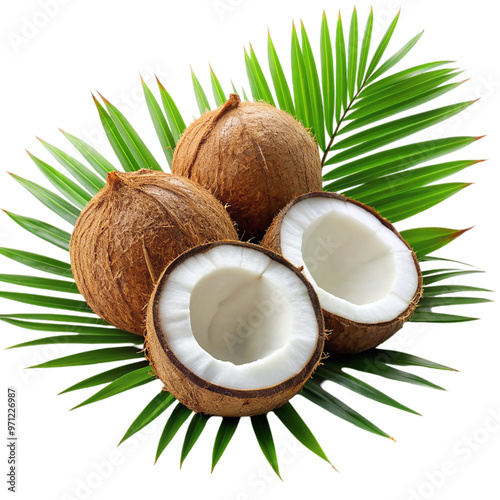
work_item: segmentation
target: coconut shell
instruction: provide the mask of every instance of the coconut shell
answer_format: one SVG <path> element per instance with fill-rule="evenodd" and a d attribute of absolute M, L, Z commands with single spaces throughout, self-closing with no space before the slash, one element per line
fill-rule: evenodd
<path fill-rule="evenodd" d="M 143 169 L 135 172 L 126 173 L 114 171 L 108 173 L 106 186 L 96 194 L 80 214 L 71 237 L 70 246 L 71 267 L 78 289 L 94 312 L 112 325 L 129 332 L 144 335 L 146 308 L 156 280 L 171 261 L 186 250 L 202 243 L 227 239 L 237 239 L 237 234 L 230 218 L 223 206 L 207 191 L 185 178 L 162 172 Z"/>
<path fill-rule="evenodd" d="M 318 146 L 307 130 L 289 114 L 266 103 L 241 102 L 236 94 L 231 94 L 229 100 L 216 110 L 206 112 L 186 129 L 175 148 L 172 164 L 172 172 L 190 178 L 212 192 L 226 207 L 237 226 L 242 239 L 259 241 L 277 212 L 297 195 L 322 189 L 322 172 Z"/>
<path fill-rule="evenodd" d="M 237 417 L 263 414 L 281 406 L 299 392 L 310 377 L 321 360 L 324 344 L 324 325 L 318 298 L 312 286 L 296 268 L 280 256 L 268 250 L 248 243 L 230 242 L 231 245 L 255 247 L 294 272 L 303 281 L 309 292 L 314 309 L 318 330 L 318 337 L 316 346 L 308 361 L 298 373 L 277 385 L 255 390 L 238 390 L 219 386 L 202 379 L 182 364 L 171 349 L 163 333 L 159 316 L 159 303 L 162 289 L 166 281 L 177 266 L 193 255 L 206 251 L 225 242 L 217 242 L 192 249 L 183 254 L 170 264 L 158 281 L 148 306 L 147 319 L 147 333 L 145 341 L 146 355 L 151 365 L 167 390 L 180 402 L 195 412 L 218 416 Z"/>
<path fill-rule="evenodd" d="M 336 315 L 323 309 L 323 313 L 327 337 L 325 343 L 325 349 L 330 352 L 335 353 L 355 354 L 376 347 L 387 340 L 398 331 L 411 316 L 415 310 L 422 295 L 423 285 L 422 275 L 417 257 L 409 245 L 401 236 L 394 226 L 371 207 L 336 193 L 318 192 L 302 195 L 295 199 L 282 209 L 272 222 L 261 243 L 265 247 L 281 254 L 281 226 L 288 211 L 299 201 L 312 197 L 321 197 L 332 198 L 352 203 L 364 209 L 377 218 L 382 224 L 393 232 L 405 245 L 411 251 L 418 277 L 418 287 L 406 310 L 391 321 L 374 324 L 359 323 Z"/>

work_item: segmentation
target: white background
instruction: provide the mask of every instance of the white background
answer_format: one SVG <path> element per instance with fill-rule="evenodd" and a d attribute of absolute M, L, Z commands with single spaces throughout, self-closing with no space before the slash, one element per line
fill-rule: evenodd
<path fill-rule="evenodd" d="M 259 449 L 248 421 L 243 421 L 214 473 L 210 474 L 211 449 L 219 419 L 213 418 L 181 470 L 178 468 L 184 427 L 154 467 L 154 453 L 168 411 L 150 428 L 117 449 L 116 444 L 135 417 L 160 388 L 156 383 L 72 412 L 67 411 L 94 391 L 56 396 L 64 388 L 99 371 L 104 366 L 26 371 L 23 367 L 74 352 L 82 347 L 32 348 L 0 352 L 0 422 L 6 422 L 6 386 L 15 386 L 19 394 L 18 499 L 40 500 L 164 498 L 249 499 L 334 497 L 347 500 L 371 498 L 389 500 L 500 498 L 500 413 L 497 306 L 493 303 L 453 311 L 484 318 L 479 322 L 449 325 L 409 325 L 386 345 L 458 368 L 460 373 L 414 370 L 449 390 L 442 392 L 371 377 L 365 379 L 424 415 L 420 418 L 366 400 L 336 386 L 331 390 L 396 438 L 397 443 L 363 432 L 298 397 L 293 400 L 340 474 L 298 444 L 276 418 L 271 417 L 284 483 L 272 475 Z M 339 7 L 347 28 L 353 6 L 352 2 L 243 0 L 197 1 L 144 0 L 140 2 L 83 0 L 45 1 L 50 16 L 43 13 L 43 0 L 3 2 L 0 18 L 0 44 L 2 67 L 0 99 L 1 154 L 0 207 L 58 224 L 59 220 L 15 183 L 4 171 L 10 171 L 47 185 L 24 151 L 24 147 L 48 161 L 49 157 L 34 135 L 71 151 L 57 127 L 89 141 L 115 161 L 101 130 L 89 91 L 96 89 L 122 109 L 160 160 L 164 161 L 140 90 L 139 73 L 153 88 L 155 72 L 177 101 L 187 120 L 198 114 L 190 82 L 189 63 L 207 88 L 209 60 L 227 91 L 230 78 L 247 86 L 242 47 L 251 41 L 264 67 L 266 60 L 266 36 L 268 26 L 283 61 L 288 60 L 291 23 L 303 18 L 316 51 L 322 11 L 325 7 L 333 33 Z M 475 183 L 449 201 L 397 227 L 438 226 L 473 229 L 442 251 L 441 255 L 477 265 L 488 272 L 457 282 L 498 289 L 498 168 L 500 71 L 498 65 L 499 33 L 497 4 L 484 0 L 467 3 L 407 0 L 398 2 L 374 1 L 375 20 L 374 35 L 378 40 L 401 5 L 402 18 L 386 55 L 391 54 L 422 29 L 427 32 L 403 65 L 446 59 L 456 61 L 470 81 L 439 101 L 443 105 L 482 96 L 482 100 L 462 115 L 418 136 L 489 135 L 453 157 L 490 160 L 457 175 L 456 180 Z M 65 253 L 30 236 L 3 214 L 0 218 L 0 245 L 33 250 L 63 259 Z M 30 332 L 1 324 L 0 347 L 38 337 Z M 8 499 L 5 478 L 7 448 L 0 445 L 1 496 Z M 30 273 L 28 269 L 2 258 L 0 272 Z M 0 313 L 35 309 L 0 299 Z M 357 0 L 361 28 L 365 25 L 370 2 Z M 40 25 L 29 30 L 28 22 Z M 3 423 L 0 435 L 7 433 Z"/>

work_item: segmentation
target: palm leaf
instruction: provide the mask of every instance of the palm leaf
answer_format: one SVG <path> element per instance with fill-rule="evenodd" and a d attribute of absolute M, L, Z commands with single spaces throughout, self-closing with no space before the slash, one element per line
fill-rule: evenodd
<path fill-rule="evenodd" d="M 454 315 L 421 310 L 417 309 L 414 313 L 410 319 L 410 321 L 415 322 L 421 322 L 444 323 L 452 323 L 473 321 L 479 319 L 477 318 L 459 315 Z"/>
<path fill-rule="evenodd" d="M 295 104 L 296 116 L 297 120 L 301 121 L 306 128 L 310 128 L 313 126 L 312 117 L 312 107 L 310 97 L 310 93 L 303 56 L 296 29 L 293 23 L 292 30 L 292 44 L 291 48 L 292 58 L 291 64 L 292 68 L 292 73 L 293 91 Z"/>
<path fill-rule="evenodd" d="M 178 403 L 174 409 L 167 422 L 160 438 L 158 446 L 155 460 L 155 464 L 167 446 L 171 441 L 175 435 L 182 425 L 193 412 L 183 405 Z"/>
<path fill-rule="evenodd" d="M 80 212 L 79 209 L 61 197 L 49 190 L 33 182 L 11 173 L 8 173 L 43 204 L 48 208 L 71 224 L 75 224 Z"/>
<path fill-rule="evenodd" d="M 157 78 L 157 81 L 159 88 L 162 102 L 166 117 L 170 127 L 175 144 L 186 127 L 183 119 L 174 101 L 170 95 L 166 90 Z"/>
<path fill-rule="evenodd" d="M 419 302 L 419 307 L 425 309 L 429 308 L 446 306 L 459 305 L 465 305 L 492 302 L 492 300 L 490 299 L 479 297 L 438 297 L 435 296 L 431 297 L 423 297 Z"/>
<path fill-rule="evenodd" d="M 360 371 L 369 373 L 393 380 L 410 383 L 416 385 L 440 390 L 444 390 L 443 388 L 421 377 L 392 367 L 383 362 L 377 358 L 373 359 L 363 359 L 363 355 L 358 357 L 344 358 L 339 362 L 332 359 L 327 362 L 338 368 L 345 367 Z"/>
<path fill-rule="evenodd" d="M 92 403 L 100 401 L 140 386 L 153 381 L 156 380 L 156 376 L 151 371 L 151 366 L 146 366 L 125 374 L 112 382 L 92 396 L 73 408 L 71 410 L 85 406 Z"/>
<path fill-rule="evenodd" d="M 199 81 L 194 73 L 192 69 L 191 70 L 192 82 L 196 100 L 199 108 L 200 114 L 202 114 L 210 109 L 210 105 L 208 101 L 207 97 Z"/>
<path fill-rule="evenodd" d="M 380 436 L 390 438 L 390 436 L 357 412 L 345 404 L 337 398 L 323 389 L 316 381 L 310 379 L 305 385 L 303 390 L 300 394 L 307 399 L 340 418 L 362 429 Z"/>
<path fill-rule="evenodd" d="M 89 324 L 111 326 L 105 321 L 98 317 L 60 314 L 32 313 L 19 313 L 17 314 L 8 314 L 0 315 L 0 318 L 18 319 L 25 320 L 31 320 L 54 321 L 66 323 Z"/>
<path fill-rule="evenodd" d="M 339 14 L 337 24 L 335 50 L 336 48 L 336 89 L 335 96 L 336 94 L 335 114 L 337 123 L 341 122 L 342 110 L 347 111 L 348 107 L 347 98 L 348 100 L 348 91 L 346 57 L 346 50 L 341 16 L 339 11 Z"/>
<path fill-rule="evenodd" d="M 372 205 L 383 216 L 394 223 L 408 218 L 436 205 L 470 185 L 467 183 L 445 183 L 441 184 L 417 188 L 406 191 L 404 198 L 399 195 L 393 195 L 372 201 Z"/>
<path fill-rule="evenodd" d="M 212 458 L 212 466 L 211 471 L 213 471 L 218 462 L 222 456 L 235 432 L 240 421 L 240 417 L 223 417 L 218 431 L 216 437 L 213 449 Z"/>
<path fill-rule="evenodd" d="M 253 48 L 250 43 L 250 54 L 249 58 L 250 64 L 250 71 L 252 75 L 253 80 L 258 89 L 258 94 L 261 96 L 260 99 L 274 106 L 275 106 L 274 99 L 268 84 Z"/>
<path fill-rule="evenodd" d="M 378 70 L 374 72 L 368 80 L 367 83 L 371 81 L 375 80 L 385 73 L 389 70 L 405 57 L 421 38 L 424 32 L 423 31 L 414 37 L 383 64 L 382 64 Z M 397 22 L 397 18 L 395 21 Z M 395 29 L 395 23 L 394 26 Z"/>
<path fill-rule="evenodd" d="M 80 390 L 104 384 L 113 381 L 126 374 L 141 368 L 149 366 L 149 364 L 147 360 L 146 360 L 124 365 L 108 370 L 85 379 L 75 384 L 60 392 L 59 395 L 78 390 Z"/>
<path fill-rule="evenodd" d="M 418 228 L 401 231 L 401 235 L 404 239 L 412 248 L 419 259 L 420 259 L 426 255 L 435 251 L 451 242 L 463 234 L 470 229 L 458 230 L 435 227 L 431 227 L 429 228 Z"/>
<path fill-rule="evenodd" d="M 316 372 L 317 376 L 330 381 L 342 386 L 365 397 L 394 408 L 418 415 L 421 415 L 413 410 L 401 404 L 380 391 L 374 388 L 365 382 L 356 378 L 350 374 L 344 373 L 341 369 L 328 366 L 324 367 L 319 367 Z"/>
<path fill-rule="evenodd" d="M 275 91 L 280 108 L 295 117 L 295 109 L 288 84 L 280 61 L 269 32 L 268 33 L 268 55 L 269 67 Z"/>
<path fill-rule="evenodd" d="M 91 199 L 91 195 L 79 185 L 74 182 L 59 172 L 54 168 L 28 152 L 28 154 L 35 164 L 49 181 L 72 203 L 76 205 L 78 208 L 83 209 L 90 200 Z"/>
<path fill-rule="evenodd" d="M 113 347 L 82 352 L 48 361 L 41 364 L 30 367 L 31 368 L 51 368 L 60 367 L 79 366 L 110 362 L 134 359 L 139 360 L 142 356 L 142 351 L 134 347 Z"/>
<path fill-rule="evenodd" d="M 69 155 L 60 149 L 38 138 L 41 143 L 49 152 L 78 182 L 82 186 L 94 196 L 104 185 L 104 181 L 79 161 Z"/>
<path fill-rule="evenodd" d="M 298 413 L 293 407 L 289 401 L 288 403 L 274 410 L 275 414 L 287 428 L 300 442 L 314 453 L 331 465 L 331 463 L 322 449 L 314 436 Z"/>
<path fill-rule="evenodd" d="M 145 427 L 155 420 L 158 417 L 176 400 L 170 393 L 162 390 L 157 396 L 155 396 L 134 421 L 128 429 L 119 444 L 120 444 Z"/>
<path fill-rule="evenodd" d="M 468 292 L 492 292 L 492 290 L 487 289 L 483 288 L 464 285 L 439 285 L 435 286 L 428 286 L 424 287 L 424 297 L 432 297 L 451 293 Z"/>
<path fill-rule="evenodd" d="M 176 142 L 173 137 L 172 132 L 162 111 L 156 99 L 151 91 L 144 81 L 141 79 L 146 102 L 150 115 L 152 121 L 159 140 L 168 163 L 170 166 L 173 156 L 173 152 Z"/>
<path fill-rule="evenodd" d="M 398 366 L 413 366 L 448 371 L 457 371 L 454 369 L 449 367 L 423 358 L 413 355 L 398 351 L 376 348 L 364 352 L 359 356 L 364 359 L 366 364 L 369 365 L 372 359 L 388 364 Z M 335 359 L 341 365 L 344 358 L 341 356 Z M 345 359 L 351 358 L 346 356 Z"/>
<path fill-rule="evenodd" d="M 24 293 L 0 291 L 0 298 L 2 298 L 36 306 L 46 307 L 58 309 L 69 310 L 76 312 L 94 313 L 92 311 L 84 301 L 34 294 L 28 294 Z"/>
<path fill-rule="evenodd" d="M 116 169 L 107 159 L 91 146 L 84 141 L 62 130 L 61 131 L 66 139 L 70 142 L 95 170 L 100 176 L 106 179 L 107 173 Z"/>
<path fill-rule="evenodd" d="M 373 8 L 372 8 L 369 15 L 364 32 L 363 39 L 360 51 L 360 56 L 357 81 L 358 93 L 362 88 L 365 77 L 365 73 L 367 64 L 371 41 L 371 37 L 373 28 Z"/>
<path fill-rule="evenodd" d="M 41 255 L 26 251 L 3 247 L 0 247 L 0 254 L 15 261 L 35 269 L 45 272 L 65 277 L 71 278 L 72 276 L 71 267 L 69 263 L 62 262 L 62 261 Z"/>
<path fill-rule="evenodd" d="M 12 318 L 13 317 L 0 316 L 0 320 L 13 325 L 28 329 L 37 331 L 60 332 L 66 332 L 96 336 L 103 336 L 107 338 L 111 336 L 119 337 L 127 339 L 128 342 L 132 342 L 136 344 L 143 343 L 144 339 L 138 335 L 114 328 L 95 326 L 78 325 L 63 323 L 52 323 L 28 321 Z"/>
<path fill-rule="evenodd" d="M 184 461 L 203 431 L 211 415 L 207 415 L 200 413 L 198 413 L 193 415 L 187 430 L 183 444 L 181 453 L 180 466 L 182 467 Z"/>
<path fill-rule="evenodd" d="M 116 130 L 123 142 L 124 142 L 135 159 L 139 168 L 146 169 L 157 170 L 162 171 L 161 167 L 135 130 L 133 128 L 123 114 L 119 110 L 100 94 L 99 94 L 105 105 L 109 116 L 116 128 Z"/>
<path fill-rule="evenodd" d="M 400 196 L 410 190 L 427 185 L 442 179 L 480 162 L 472 160 L 468 161 L 463 161 L 447 162 L 409 170 L 375 179 L 355 188 L 347 190 L 343 194 L 351 198 L 362 199 L 365 204 L 370 205 L 388 194 Z"/>
<path fill-rule="evenodd" d="M 139 164 L 124 140 L 121 135 L 116 125 L 106 110 L 93 94 L 94 103 L 98 111 L 102 125 L 109 142 L 124 170 L 128 172 L 139 170 L 141 168 Z"/>
<path fill-rule="evenodd" d="M 108 335 L 63 335 L 40 338 L 11 346 L 8 349 L 27 347 L 51 344 L 125 344 L 123 343 L 130 344 L 131 343 L 138 344 L 137 338 L 131 338 L 135 334 L 121 335 L 123 334 L 117 335 L 112 332 Z"/>
<path fill-rule="evenodd" d="M 69 243 L 71 235 L 67 232 L 50 224 L 44 222 L 33 218 L 15 214 L 6 210 L 3 210 L 11 219 L 24 229 L 44 240 L 64 250 L 69 251 Z"/>
<path fill-rule="evenodd" d="M 322 151 L 326 149 L 323 105 L 318 73 L 314 57 L 304 24 L 301 21 L 302 52 L 308 86 L 310 92 L 313 126 L 312 131 L 318 144 Z"/>
<path fill-rule="evenodd" d="M 0 282 L 4 282 L 16 285 L 31 287 L 40 289 L 44 289 L 69 293 L 79 293 L 75 283 L 72 281 L 68 281 L 44 278 L 32 276 L 5 274 L 0 274 Z"/>
<path fill-rule="evenodd" d="M 216 104 L 217 106 L 221 106 L 227 99 L 223 89 L 216 75 L 211 66 L 210 67 L 210 73 L 212 86 L 212 90 Z"/>
<path fill-rule="evenodd" d="M 266 414 L 253 416 L 251 418 L 251 422 L 256 438 L 263 453 L 266 459 L 276 474 L 281 479 L 274 441 Z"/>
<path fill-rule="evenodd" d="M 381 41 L 378 46 L 370 63 L 366 72 L 365 81 L 369 81 L 377 66 L 382 58 L 395 30 L 398 21 L 400 16 L 400 12 L 398 12 L 394 19 L 389 26 Z"/>
<path fill-rule="evenodd" d="M 326 14 L 323 10 L 320 40 L 320 44 L 322 85 L 325 123 L 327 132 L 331 137 L 333 134 L 333 125 L 335 110 L 335 92 L 334 71 L 333 52 L 329 28 Z"/>
<path fill-rule="evenodd" d="M 340 191 L 367 182 L 378 179 L 380 176 L 402 171 L 425 162 L 455 151 L 473 143 L 481 137 L 451 137 L 432 141 L 427 141 L 398 147 L 370 155 L 339 166 L 323 176 L 323 181 L 339 179 L 327 185 L 325 189 L 329 191 Z"/>
<path fill-rule="evenodd" d="M 355 96 L 356 78 L 358 58 L 358 21 L 356 8 L 354 8 L 351 19 L 351 23 L 349 32 L 348 55 L 348 68 L 347 72 L 348 78 L 348 93 L 350 101 L 353 101 Z"/>

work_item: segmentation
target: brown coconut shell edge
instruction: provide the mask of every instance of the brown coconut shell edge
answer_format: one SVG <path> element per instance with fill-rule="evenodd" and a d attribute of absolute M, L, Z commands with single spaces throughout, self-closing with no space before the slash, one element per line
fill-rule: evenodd
<path fill-rule="evenodd" d="M 147 332 L 145 342 L 146 355 L 157 375 L 164 384 L 166 390 L 182 403 L 194 412 L 211 415 L 233 417 L 249 416 L 266 413 L 281 406 L 298 393 L 314 371 L 321 359 L 323 351 L 325 338 L 324 322 L 318 297 L 313 287 L 297 269 L 281 256 L 254 244 L 235 241 L 226 241 L 206 244 L 187 251 L 170 264 L 159 279 L 148 306 L 147 317 Z M 205 380 L 195 374 L 182 364 L 171 349 L 162 332 L 158 312 L 160 295 L 165 282 L 173 270 L 192 255 L 210 250 L 215 247 L 227 244 L 257 249 L 292 270 L 306 286 L 312 301 L 318 328 L 318 336 L 316 348 L 300 372 L 277 385 L 253 390 L 237 390 L 216 385 Z"/>
<path fill-rule="evenodd" d="M 305 199 L 317 197 L 331 198 L 352 203 L 366 210 L 378 219 L 382 224 L 393 232 L 405 245 L 411 251 L 418 277 L 417 289 L 406 310 L 391 321 L 374 324 L 359 323 L 336 315 L 323 309 L 326 333 L 325 350 L 333 353 L 354 354 L 376 347 L 394 335 L 412 315 L 422 295 L 423 287 L 423 280 L 417 257 L 413 250 L 389 221 L 384 218 L 372 208 L 360 202 L 346 197 L 337 193 L 330 193 L 321 191 L 304 194 L 294 199 L 277 214 L 262 240 L 261 245 L 281 254 L 281 224 L 288 211 L 297 203 Z"/>

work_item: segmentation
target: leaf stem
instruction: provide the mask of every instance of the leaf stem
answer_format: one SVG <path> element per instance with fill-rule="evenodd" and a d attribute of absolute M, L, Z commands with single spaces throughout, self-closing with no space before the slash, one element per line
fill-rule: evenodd
<path fill-rule="evenodd" d="M 359 94 L 364 88 L 364 83 L 355 95 L 345 110 L 344 113 L 338 122 L 336 127 L 332 135 L 323 155 L 321 162 L 321 167 L 323 168 L 327 158 L 329 151 L 344 120 L 347 114 L 354 103 Z"/>

